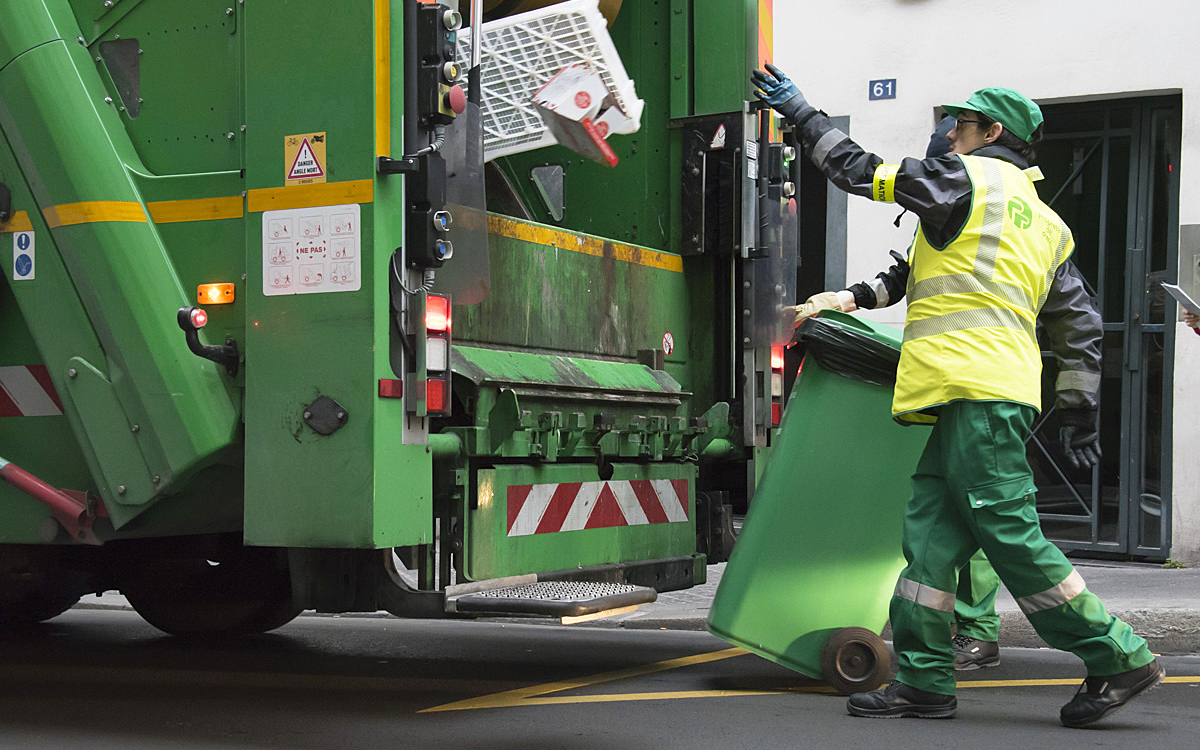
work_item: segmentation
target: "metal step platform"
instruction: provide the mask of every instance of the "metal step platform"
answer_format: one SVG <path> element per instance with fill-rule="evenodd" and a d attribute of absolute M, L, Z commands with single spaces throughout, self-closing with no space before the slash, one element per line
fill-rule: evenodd
<path fill-rule="evenodd" d="M 497 579 L 497 587 L 455 592 L 453 587 L 447 591 L 447 612 L 472 615 L 528 615 L 558 617 L 566 624 L 605 617 L 634 610 L 640 605 L 655 602 L 658 593 L 652 588 L 634 585 L 584 581 L 541 581 L 533 580 L 511 583 L 511 579 Z M 481 584 L 473 584 L 469 588 L 476 588 Z"/>

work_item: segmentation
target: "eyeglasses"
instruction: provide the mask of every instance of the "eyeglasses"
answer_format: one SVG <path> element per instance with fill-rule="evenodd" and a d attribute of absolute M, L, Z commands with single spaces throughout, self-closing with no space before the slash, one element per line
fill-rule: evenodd
<path fill-rule="evenodd" d="M 964 124 L 977 124 L 983 126 L 990 124 L 982 120 L 978 119 L 956 119 L 955 130 L 959 130 Z"/>

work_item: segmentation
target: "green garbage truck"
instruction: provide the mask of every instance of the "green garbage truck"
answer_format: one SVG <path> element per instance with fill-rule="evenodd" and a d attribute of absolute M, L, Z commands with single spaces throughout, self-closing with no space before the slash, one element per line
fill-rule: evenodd
<path fill-rule="evenodd" d="M 789 150 L 769 116 L 748 102 L 747 72 L 769 55 L 769 1 L 547 2 L 360 0 L 7 0 L 0 8 L 0 322 L 0 626 L 51 619 L 88 594 L 118 589 L 152 625 L 173 634 L 239 634 L 275 629 L 301 612 L 387 611 L 404 617 L 459 617 L 498 613 L 584 618 L 614 611 L 705 580 L 705 565 L 726 558 L 732 541 L 729 505 L 747 501 L 782 408 L 784 376 L 779 308 L 795 298 L 797 215 Z M 603 164 L 552 142 L 516 80 L 560 50 L 597 69 L 630 127 L 603 135 L 609 120 L 588 121 L 588 132 L 613 152 Z M 570 14 L 593 19 L 585 34 Z M 495 22 L 512 27 L 486 41 Z"/>

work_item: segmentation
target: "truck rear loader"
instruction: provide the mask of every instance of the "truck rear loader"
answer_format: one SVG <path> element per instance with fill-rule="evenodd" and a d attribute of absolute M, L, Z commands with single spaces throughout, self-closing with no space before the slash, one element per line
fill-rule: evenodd
<path fill-rule="evenodd" d="M 502 135 L 485 115 L 505 97 L 486 76 L 519 77 L 523 60 L 564 46 L 529 27 L 504 47 L 481 44 L 489 21 L 535 18 L 560 27 L 555 3 L 494 0 L 479 8 L 408 0 L 8 0 L 0 10 L 0 230 L 4 278 L 0 294 L 0 626 L 23 625 L 54 617 L 88 594 L 118 589 L 147 621 L 170 634 L 240 634 L 275 629 L 307 608 L 323 612 L 386 611 L 405 617 L 470 617 L 498 613 L 584 618 L 619 610 L 704 581 L 706 564 L 725 559 L 733 540 L 729 506 L 747 502 L 782 410 L 784 383 L 780 307 L 796 295 L 795 163 L 768 114 L 748 103 L 747 71 L 767 58 L 770 22 L 757 0 L 598 3 L 615 49 L 644 101 L 637 133 L 610 135 L 615 168 L 554 145 L 488 157 L 486 144 Z"/>

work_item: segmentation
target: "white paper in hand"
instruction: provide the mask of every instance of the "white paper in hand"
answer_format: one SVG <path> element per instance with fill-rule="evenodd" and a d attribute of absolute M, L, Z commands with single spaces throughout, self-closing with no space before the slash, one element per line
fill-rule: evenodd
<path fill-rule="evenodd" d="M 1195 314 L 1200 314 L 1200 303 L 1197 303 L 1188 292 L 1178 285 L 1163 283 L 1160 285 L 1174 298 L 1178 301 L 1185 311 Z"/>

